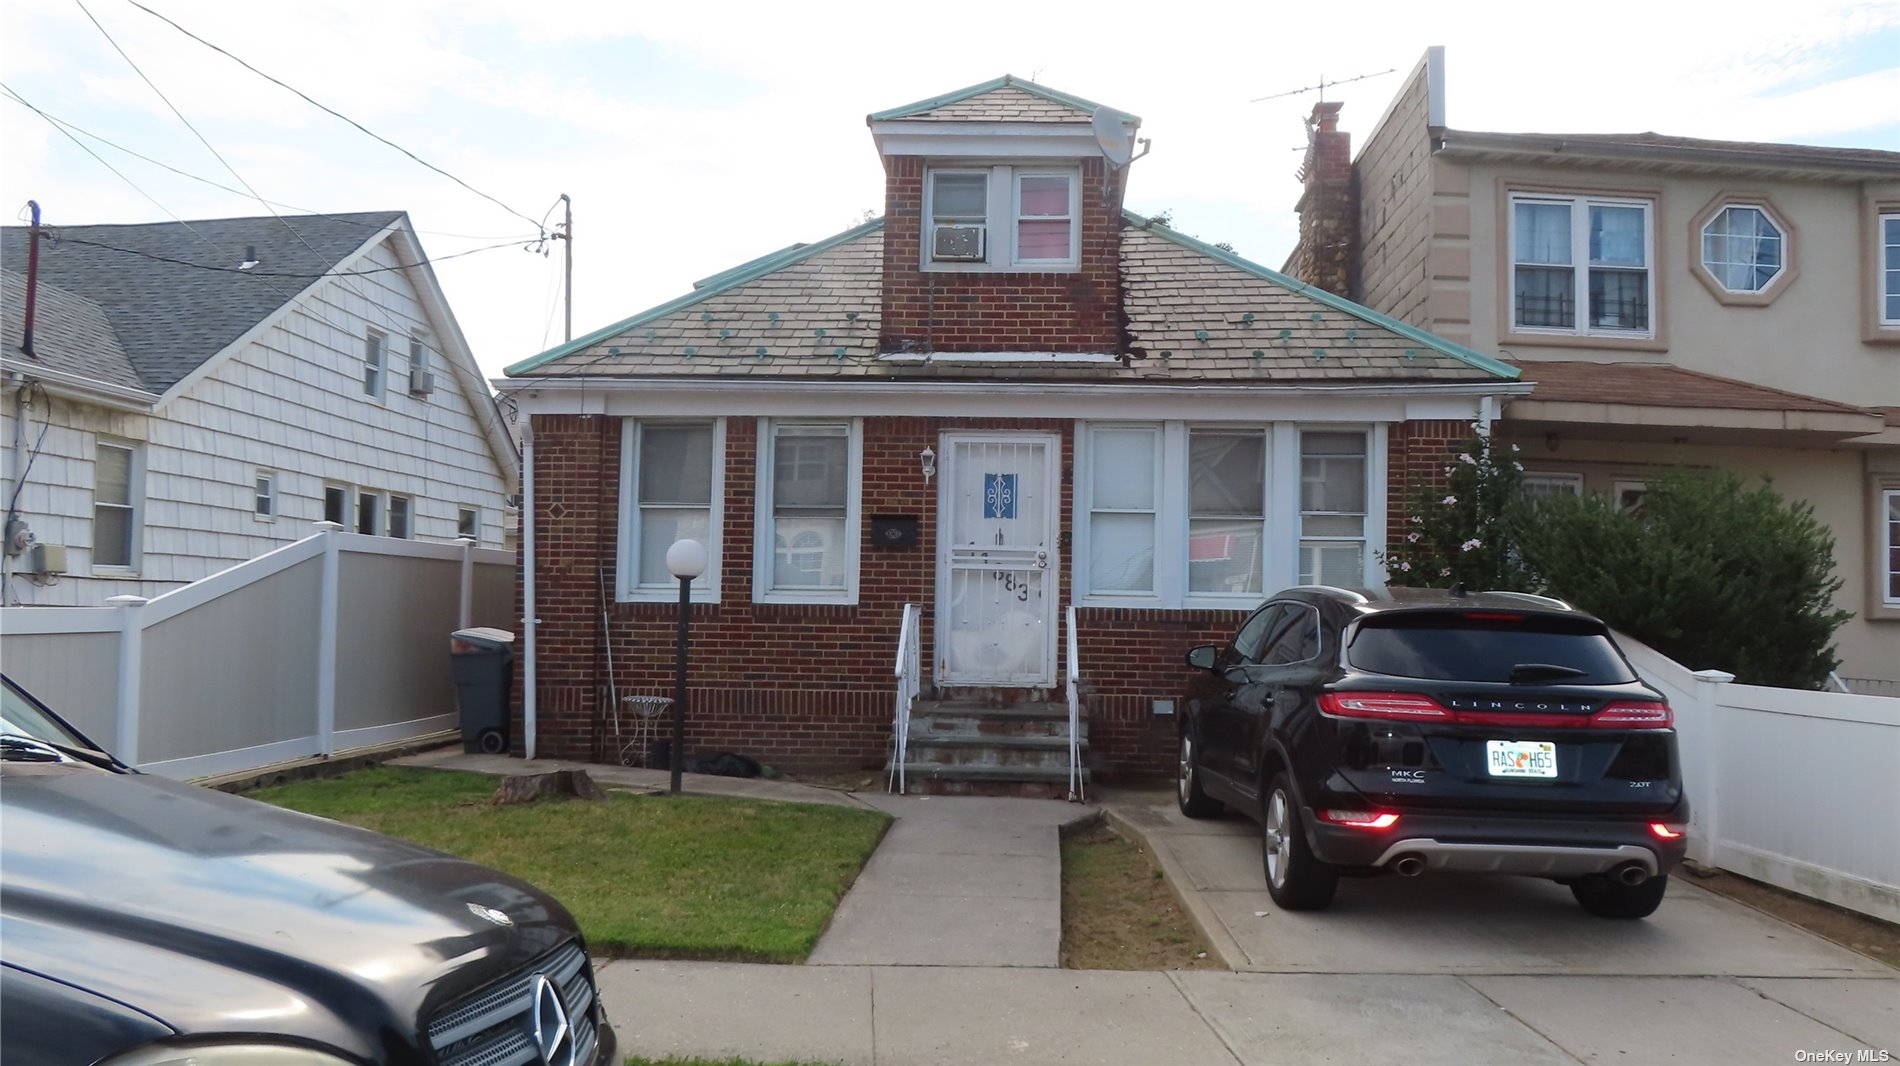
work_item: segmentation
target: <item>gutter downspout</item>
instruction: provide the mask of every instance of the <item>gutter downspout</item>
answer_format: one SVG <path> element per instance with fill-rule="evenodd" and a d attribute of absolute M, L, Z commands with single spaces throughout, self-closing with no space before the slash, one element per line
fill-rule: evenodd
<path fill-rule="evenodd" d="M 537 734 L 536 580 L 534 474 L 534 441 L 531 418 L 525 417 L 519 422 L 522 441 L 522 495 L 521 512 L 523 555 L 524 664 L 523 685 L 523 756 L 530 760 L 535 759 Z"/>
<path fill-rule="evenodd" d="M 1494 424 L 1501 416 L 1501 406 L 1499 398 L 1495 395 L 1486 395 L 1480 398 L 1478 412 L 1479 434 L 1483 436 L 1489 436 Z"/>

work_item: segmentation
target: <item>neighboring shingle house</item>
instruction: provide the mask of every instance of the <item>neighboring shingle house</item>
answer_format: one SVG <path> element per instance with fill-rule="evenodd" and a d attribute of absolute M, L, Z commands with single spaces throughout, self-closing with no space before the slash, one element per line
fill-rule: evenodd
<path fill-rule="evenodd" d="M 1304 581 L 1357 585 L 1377 580 L 1390 517 L 1387 483 L 1409 470 L 1439 471 L 1475 415 L 1526 387 L 1501 363 L 1124 212 L 1125 167 L 1112 165 L 1096 135 L 1125 153 L 1140 120 L 1008 77 L 868 118 L 887 176 L 884 217 L 705 280 L 693 292 L 509 368 L 504 390 L 521 405 L 526 465 L 525 600 L 538 625 L 527 653 L 527 750 L 577 758 L 616 752 L 609 694 L 670 692 L 676 588 L 663 559 L 675 537 L 707 541 L 712 567 L 696 582 L 690 748 L 736 750 L 785 767 L 875 765 L 890 748 L 902 606 L 921 605 L 923 682 L 944 700 L 1017 701 L 1017 712 L 1065 696 L 1064 610 L 1078 608 L 1079 673 L 1093 763 L 1122 770 L 1171 771 L 1176 740 L 1171 714 L 1189 644 L 1228 637 L 1269 592 Z M 912 743 L 913 775 L 956 776 L 929 760 L 979 765 L 976 775 L 1030 779 L 1034 750 L 977 751 L 978 737 L 1022 725 L 966 713 Z"/>
<path fill-rule="evenodd" d="M 31 352 L 23 351 L 30 230 L 13 226 L 4 230 L 4 353 L 0 355 L 0 426 L 15 533 L 64 552 L 22 551 L 6 557 L 5 603 L 93 606 L 118 593 L 154 596 L 305 536 L 326 517 L 356 532 L 447 541 L 467 531 L 498 547 L 518 472 L 517 452 L 404 212 L 358 214 L 221 219 L 156 224 L 49 227 L 39 246 Z"/>
<path fill-rule="evenodd" d="M 1506 354 L 1535 389 L 1506 403 L 1499 432 L 1519 443 L 1538 490 L 1640 494 L 1645 476 L 1670 464 L 1716 467 L 1770 480 L 1782 494 L 1810 502 L 1836 538 L 1840 606 L 1856 615 L 1837 635 L 1841 675 L 1900 681 L 1900 432 L 1879 408 L 1900 405 L 1900 152 L 1703 140 L 1657 135 L 1483 134 L 1446 127 L 1442 48 L 1422 60 L 1354 159 L 1333 102 L 1316 106 L 1301 209 L 1302 238 L 1287 267 L 1305 279 L 1462 343 Z"/>

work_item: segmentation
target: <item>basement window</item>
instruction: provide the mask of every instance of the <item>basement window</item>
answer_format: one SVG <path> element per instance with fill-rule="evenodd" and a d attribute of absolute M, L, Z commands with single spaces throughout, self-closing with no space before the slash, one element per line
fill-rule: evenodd
<path fill-rule="evenodd" d="M 954 167 L 931 168 L 926 174 L 922 268 L 929 271 L 1074 270 L 1079 264 L 1080 171 L 1073 168 L 998 165 L 984 168 Z"/>

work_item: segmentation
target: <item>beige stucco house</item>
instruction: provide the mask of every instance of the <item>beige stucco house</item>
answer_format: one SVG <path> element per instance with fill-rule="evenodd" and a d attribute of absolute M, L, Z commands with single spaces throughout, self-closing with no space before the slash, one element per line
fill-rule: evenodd
<path fill-rule="evenodd" d="M 1287 272 L 1457 342 L 1507 356 L 1537 387 L 1505 403 L 1499 429 L 1521 447 L 1536 489 L 1640 495 L 1645 477 L 1664 465 L 1710 466 L 1768 479 L 1785 495 L 1809 501 L 1836 537 L 1840 605 L 1856 616 L 1838 632 L 1839 672 L 1855 686 L 1888 693 L 1900 678 L 1900 152 L 1690 139 L 1649 133 L 1570 135 L 1471 132 L 1446 125 L 1443 50 L 1431 48 L 1353 158 L 1334 102 L 1316 107 L 1301 204 L 1301 237 Z"/>

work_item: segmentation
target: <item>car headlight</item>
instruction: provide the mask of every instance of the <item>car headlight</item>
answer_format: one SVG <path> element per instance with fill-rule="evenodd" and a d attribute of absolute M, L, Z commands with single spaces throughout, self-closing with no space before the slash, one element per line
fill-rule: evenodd
<path fill-rule="evenodd" d="M 121 1053 L 103 1061 L 99 1066 L 350 1066 L 349 1060 L 318 1049 L 290 1045 L 232 1042 L 228 1043 L 157 1044 L 146 1045 Z"/>

